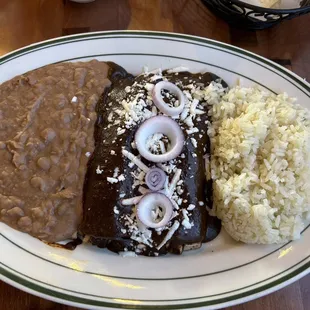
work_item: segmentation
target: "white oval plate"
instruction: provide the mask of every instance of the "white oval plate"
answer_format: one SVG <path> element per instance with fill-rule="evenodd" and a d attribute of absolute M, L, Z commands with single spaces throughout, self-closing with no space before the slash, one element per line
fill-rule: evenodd
<path fill-rule="evenodd" d="M 247 245 L 235 242 L 223 231 L 214 241 L 203 246 L 200 250 L 188 252 L 181 256 L 123 258 L 113 253 L 90 246 L 80 246 L 73 252 L 50 247 L 25 234 L 16 231 L 0 223 L 0 265 L 1 277 L 4 281 L 30 293 L 52 300 L 80 307 L 100 309 L 107 307 L 158 309 L 174 309 L 198 307 L 212 309 L 248 301 L 276 290 L 309 273 L 310 267 L 310 230 L 309 225 L 304 231 L 300 240 L 281 245 L 264 246 L 260 245 Z M 0 83 L 17 75 L 48 64 L 65 61 L 86 61 L 94 58 L 113 61 L 121 65 L 134 74 L 140 73 L 144 64 L 150 69 L 183 66 L 189 67 L 191 71 L 210 71 L 220 76 L 232 86 L 240 76 L 243 85 L 258 84 L 275 92 L 287 91 L 291 96 L 296 96 L 301 104 L 310 108 L 310 85 L 294 74 L 270 61 L 238 48 L 218 42 L 197 37 L 166 33 L 121 31 L 83 34 L 59 38 L 32 45 L 3 56 L 0 60 Z"/>

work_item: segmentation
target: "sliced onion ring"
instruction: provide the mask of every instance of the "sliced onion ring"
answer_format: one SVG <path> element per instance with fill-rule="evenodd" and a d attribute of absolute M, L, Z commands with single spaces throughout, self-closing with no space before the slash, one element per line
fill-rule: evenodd
<path fill-rule="evenodd" d="M 157 163 L 166 162 L 175 158 L 181 153 L 183 148 L 184 142 L 184 135 L 179 125 L 172 119 L 168 117 L 164 116 L 154 116 L 145 121 L 138 129 L 135 135 L 135 140 L 136 146 L 141 156 L 150 161 Z M 146 142 L 148 138 L 152 135 L 157 133 L 161 133 L 167 136 L 170 141 L 171 147 L 166 153 L 162 154 L 153 154 L 146 146 Z"/>
<path fill-rule="evenodd" d="M 150 193 L 145 195 L 140 201 L 137 207 L 137 216 L 142 223 L 148 227 L 153 228 L 157 228 L 165 226 L 170 220 L 172 216 L 173 207 L 169 198 L 163 194 L 155 192 L 156 193 Z M 152 217 L 152 212 L 156 207 L 160 207 L 163 211 L 164 214 L 161 220 L 157 223 Z"/>
<path fill-rule="evenodd" d="M 158 191 L 162 189 L 163 188 L 167 177 L 164 171 L 161 169 L 157 167 L 150 169 L 147 173 L 145 177 L 145 182 L 146 184 L 149 188 L 150 189 L 154 191 Z"/>
<path fill-rule="evenodd" d="M 180 114 L 183 110 L 185 105 L 186 99 L 186 98 L 180 88 L 178 87 L 174 84 L 170 82 L 165 81 L 161 81 L 154 86 L 152 94 L 154 104 L 155 104 L 160 111 L 169 116 L 176 116 Z M 169 105 L 164 101 L 162 97 L 161 92 L 163 89 L 170 91 L 172 93 L 177 96 L 179 102 L 179 106 L 175 107 L 169 107 Z"/>

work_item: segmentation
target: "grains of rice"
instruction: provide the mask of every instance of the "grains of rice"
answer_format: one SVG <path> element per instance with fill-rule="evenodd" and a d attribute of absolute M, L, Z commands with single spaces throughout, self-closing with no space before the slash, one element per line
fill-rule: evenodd
<path fill-rule="evenodd" d="M 207 94 L 212 100 L 210 114 L 213 122 L 209 130 L 212 154 L 211 159 L 211 176 L 213 180 L 214 200 L 213 212 L 220 218 L 225 229 L 234 239 L 249 243 L 281 243 L 299 238 L 306 221 L 310 219 L 310 112 L 294 103 L 295 99 L 289 98 L 287 94 L 274 95 L 257 88 L 250 88 L 234 87 L 225 94 L 221 91 L 221 99 L 217 98 L 215 94 Z"/>

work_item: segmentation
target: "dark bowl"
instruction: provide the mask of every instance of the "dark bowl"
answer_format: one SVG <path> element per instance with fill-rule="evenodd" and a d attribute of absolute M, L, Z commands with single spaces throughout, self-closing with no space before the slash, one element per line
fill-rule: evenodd
<path fill-rule="evenodd" d="M 288 20 L 305 14 L 310 12 L 310 0 L 305 0 L 301 1 L 301 8 L 291 9 L 279 9 L 265 8 L 248 4 L 242 1 L 236 0 L 201 0 L 209 9 L 232 25 L 253 30 L 259 30 L 268 28 L 278 24 L 284 20 Z"/>

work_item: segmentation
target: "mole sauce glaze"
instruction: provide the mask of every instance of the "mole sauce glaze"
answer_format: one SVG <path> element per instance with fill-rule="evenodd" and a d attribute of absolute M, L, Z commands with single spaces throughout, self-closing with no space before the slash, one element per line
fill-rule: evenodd
<path fill-rule="evenodd" d="M 134 251 L 139 242 L 130 239 L 130 235 L 125 229 L 123 215 L 131 215 L 133 206 L 123 206 L 119 197 L 121 193 L 125 193 L 127 198 L 141 195 L 136 189 L 132 189 L 133 180 L 132 171 L 127 165 L 131 162 L 122 156 L 121 152 L 123 147 L 134 155 L 138 155 L 138 151 L 132 148 L 135 133 L 139 125 L 126 131 L 125 135 L 117 136 L 117 126 L 108 122 L 108 118 L 112 108 L 118 105 L 122 108 L 121 102 L 126 96 L 125 87 L 130 86 L 135 82 L 140 82 L 144 79 L 143 75 L 135 78 L 120 67 L 113 63 L 109 63 L 110 69 L 109 75 L 112 82 L 111 87 L 104 92 L 97 105 L 98 118 L 95 127 L 94 137 L 95 141 L 95 149 L 88 163 L 88 168 L 84 184 L 83 203 L 83 219 L 79 230 L 80 234 L 90 236 L 89 242 L 100 247 L 106 247 L 112 251 L 117 252 L 124 251 L 125 247 L 128 251 Z M 169 252 L 181 254 L 185 245 L 199 244 L 214 239 L 219 232 L 221 225 L 220 221 L 208 215 L 205 204 L 212 208 L 212 184 L 206 181 L 203 155 L 210 152 L 210 144 L 205 123 L 208 118 L 207 113 L 201 115 L 201 121 L 195 124 L 201 136 L 197 141 L 197 149 L 189 142 L 192 136 L 188 136 L 184 130 L 185 139 L 186 143 L 183 150 L 185 157 L 176 166 L 183 171 L 180 180 L 184 180 L 184 192 L 179 196 L 187 201 L 186 206 L 193 203 L 195 207 L 190 218 L 194 225 L 191 229 L 187 230 L 181 225 L 169 242 L 158 251 L 154 248 L 147 246 L 138 254 L 152 256 Z M 219 78 L 211 73 L 199 74 L 192 74 L 187 72 L 176 74 L 165 74 L 169 81 L 176 83 L 181 81 L 185 83 L 189 80 L 206 85 Z M 114 183 L 107 182 L 107 176 L 113 176 L 116 166 L 126 179 L 122 182 Z M 159 244 L 163 239 L 167 231 L 159 235 L 153 230 L 152 237 L 155 244 Z M 144 163 L 151 168 L 154 164 L 143 159 Z M 198 205 L 200 201 L 204 202 L 203 206 Z M 98 174 L 98 167 L 103 172 Z M 198 157 L 192 157 L 193 152 Z"/>

